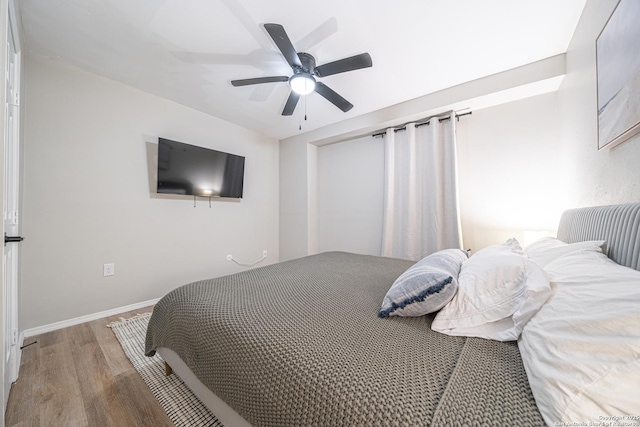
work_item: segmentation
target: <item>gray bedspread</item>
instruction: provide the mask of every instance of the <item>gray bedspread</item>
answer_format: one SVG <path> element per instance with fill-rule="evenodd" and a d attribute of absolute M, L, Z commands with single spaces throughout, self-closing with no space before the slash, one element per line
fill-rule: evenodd
<path fill-rule="evenodd" d="M 395 259 L 331 252 L 267 266 L 228 276 L 189 284 L 170 292 L 155 306 L 146 336 L 146 355 L 153 355 L 159 346 L 174 350 L 203 383 L 254 426 L 545 426 L 532 395 L 516 344 L 444 335 L 431 330 L 432 315 L 412 318 L 377 318 L 381 301 L 394 280 L 413 263 Z"/>

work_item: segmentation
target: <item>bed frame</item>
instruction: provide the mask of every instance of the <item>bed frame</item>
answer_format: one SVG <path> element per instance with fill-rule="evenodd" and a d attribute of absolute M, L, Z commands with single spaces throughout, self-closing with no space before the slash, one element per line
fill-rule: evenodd
<path fill-rule="evenodd" d="M 568 243 L 592 240 L 606 240 L 606 253 L 612 260 L 621 265 L 635 269 L 640 271 L 640 203 L 581 208 L 568 210 L 563 213 L 558 227 L 558 239 Z"/>
<path fill-rule="evenodd" d="M 225 427 L 251 427 L 251 424 L 247 421 L 201 382 L 190 369 L 175 352 L 170 349 L 163 347 L 158 347 L 157 352 L 165 362 L 166 375 L 177 374 L 196 396 L 214 415 Z"/>
<path fill-rule="evenodd" d="M 558 231 L 558 239 L 568 243 L 591 240 L 605 240 L 607 245 L 606 252 L 611 259 L 621 265 L 640 270 L 640 203 L 582 208 L 568 210 L 564 212 L 560 220 Z M 169 349 L 161 347 L 156 350 L 165 361 L 168 376 L 174 372 L 183 380 L 194 393 L 215 415 L 226 427 L 251 427 L 249 423 L 235 411 L 200 382 L 189 368 L 179 357 L 176 353 Z"/>

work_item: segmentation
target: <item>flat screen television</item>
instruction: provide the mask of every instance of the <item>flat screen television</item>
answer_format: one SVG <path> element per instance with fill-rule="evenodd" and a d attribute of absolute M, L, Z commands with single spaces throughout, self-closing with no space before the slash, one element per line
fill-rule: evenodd
<path fill-rule="evenodd" d="M 164 194 L 174 194 L 211 197 L 243 198 L 243 187 L 245 158 L 241 156 L 187 144 L 162 138 L 159 137 L 157 179 L 157 193 Z"/>

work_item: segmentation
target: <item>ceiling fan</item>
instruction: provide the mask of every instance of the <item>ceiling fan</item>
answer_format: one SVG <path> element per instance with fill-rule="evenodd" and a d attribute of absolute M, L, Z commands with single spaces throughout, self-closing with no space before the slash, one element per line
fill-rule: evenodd
<path fill-rule="evenodd" d="M 270 23 L 263 25 L 293 70 L 293 76 L 279 76 L 234 80 L 230 82 L 235 87 L 265 83 L 282 82 L 289 82 L 291 92 L 281 115 L 287 116 L 292 115 L 301 95 L 305 95 L 314 91 L 322 96 L 344 112 L 348 111 L 354 106 L 326 85 L 316 80 L 316 77 L 320 78 L 339 73 L 365 68 L 372 67 L 371 56 L 367 53 L 360 54 L 325 64 L 316 67 L 315 58 L 310 54 L 302 52 L 298 53 L 295 49 L 282 25 Z"/>

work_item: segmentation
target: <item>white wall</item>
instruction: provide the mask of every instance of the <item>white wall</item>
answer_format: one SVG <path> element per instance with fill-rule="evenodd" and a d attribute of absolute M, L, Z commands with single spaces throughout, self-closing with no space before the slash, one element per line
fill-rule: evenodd
<path fill-rule="evenodd" d="M 307 252 L 309 255 L 319 253 L 319 236 L 318 221 L 319 223 L 318 208 L 319 203 L 318 196 L 319 181 L 318 170 L 318 147 L 311 145 L 307 145 L 307 189 L 308 193 L 307 206 L 308 229 L 307 238 Z"/>
<path fill-rule="evenodd" d="M 524 241 L 524 230 L 555 232 L 559 216 L 565 208 L 566 189 L 562 184 L 565 180 L 565 173 L 560 166 L 557 152 L 559 141 L 559 126 L 557 96 L 551 93 L 475 111 L 472 116 L 464 116 L 457 124 L 459 163 L 460 203 L 465 247 L 476 250 L 491 244 L 500 243 L 510 237 Z M 379 256 L 381 243 L 383 208 L 384 153 L 383 139 L 369 136 L 318 148 L 318 229 L 319 251 L 340 250 Z"/>
<path fill-rule="evenodd" d="M 308 255 L 309 206 L 308 173 L 309 169 L 308 160 L 309 156 L 308 152 L 309 148 L 307 143 L 281 141 L 279 155 L 280 170 L 279 175 L 279 191 L 280 197 L 279 201 L 280 217 L 279 227 L 280 259 L 284 261 Z"/>
<path fill-rule="evenodd" d="M 316 158 L 315 148 L 363 137 L 388 126 L 395 126 L 407 121 L 420 119 L 447 111 L 469 108 L 478 109 L 540 94 L 556 91 L 565 68 L 565 55 L 556 56 L 429 94 L 373 112 L 342 121 L 280 141 L 280 248 L 282 260 L 304 256 L 319 250 L 332 250 L 326 240 L 323 249 L 318 246 L 323 233 L 319 228 L 320 217 L 315 213 L 324 208 L 314 201 L 318 185 L 314 173 Z M 332 227 L 344 227 L 336 223 Z M 324 219 L 326 227 L 326 214 Z"/>
<path fill-rule="evenodd" d="M 524 231 L 541 231 L 554 235 L 561 212 L 570 206 L 567 201 L 567 173 L 558 155 L 560 144 L 560 126 L 557 93 L 550 93 L 473 111 L 472 115 L 462 117 L 457 124 L 459 163 L 460 203 L 464 245 L 474 250 L 515 237 L 524 243 Z M 289 254 L 295 247 L 295 258 L 316 252 L 309 243 L 315 239 L 318 252 L 339 250 L 379 256 L 382 234 L 384 161 L 383 139 L 366 137 L 319 147 L 299 141 L 281 141 L 281 252 Z M 292 210 L 291 206 L 297 206 L 295 215 L 285 214 L 284 209 Z M 317 155 L 310 155 L 308 150 L 317 150 Z"/>
<path fill-rule="evenodd" d="M 205 114 L 110 80 L 40 57 L 28 56 L 25 63 L 24 231 L 21 306 L 21 330 L 161 297 L 173 288 L 192 281 L 229 274 L 243 269 L 224 259 L 231 252 L 236 259 L 251 262 L 259 258 L 265 248 L 269 253 L 268 263 L 278 261 L 278 185 L 279 151 L 277 141 Z M 240 202 L 213 201 L 211 209 L 205 199 L 200 199 L 194 209 L 193 199 L 173 196 L 160 198 L 152 192 L 149 172 L 148 149 L 159 136 L 246 156 L 244 199 Z M 115 262 L 115 277 L 102 277 L 103 263 Z"/>
<path fill-rule="evenodd" d="M 595 41 L 619 0 L 589 0 L 567 51 L 567 74 L 558 92 L 562 130 L 560 150 L 568 175 L 570 192 L 567 201 L 573 206 L 584 206 L 633 202 L 640 202 L 640 134 L 613 149 L 597 150 L 597 93 Z"/>
<path fill-rule="evenodd" d="M 554 232 L 561 212 L 571 207 L 632 202 L 640 202 L 640 134 L 611 150 L 597 150 L 597 119 L 595 41 L 619 0 L 588 0 L 566 55 L 566 74 L 557 92 L 522 99 L 487 108 L 475 107 L 473 116 L 462 118 L 458 125 L 461 185 L 461 206 L 465 246 L 476 249 L 514 236 L 524 241 L 524 230 Z M 281 190 L 281 196 L 288 199 L 287 204 L 308 204 L 309 193 L 305 147 L 309 144 L 323 144 L 350 138 L 386 126 L 444 111 L 450 105 L 459 108 L 473 104 L 474 96 L 494 90 L 501 92 L 497 85 L 505 80 L 501 74 L 462 85 L 425 96 L 415 102 L 407 103 L 348 120 L 282 141 L 281 147 L 296 147 L 301 152 L 288 158 L 305 174 L 286 194 Z M 346 230 L 353 221 L 347 218 L 349 209 L 346 204 L 343 213 L 328 212 L 327 201 L 322 189 L 324 178 L 319 181 L 319 250 L 329 250 L 340 247 L 341 241 L 330 241 L 322 230 Z M 313 231 L 308 214 L 300 214 L 286 239 L 281 238 L 281 251 L 297 246 L 296 256 L 306 255 L 307 240 Z M 541 81 L 552 76 L 531 74 L 528 69 L 510 70 L 507 74 L 519 71 Z"/>
<path fill-rule="evenodd" d="M 567 174 L 557 155 L 561 142 L 559 138 L 560 126 L 556 92 L 475 111 L 472 115 L 461 118 L 457 125 L 457 135 L 459 158 L 460 205 L 465 247 L 477 250 L 491 244 L 500 243 L 510 237 L 516 237 L 521 243 L 524 239 L 523 230 L 548 231 L 554 235 L 561 212 L 569 206 L 566 201 L 567 187 Z"/>
<path fill-rule="evenodd" d="M 319 252 L 335 250 L 374 255 L 380 255 L 382 235 L 384 175 L 384 143 L 382 138 L 367 137 L 357 139 L 318 148 L 317 165 L 318 193 L 318 228 L 317 232 Z"/>

